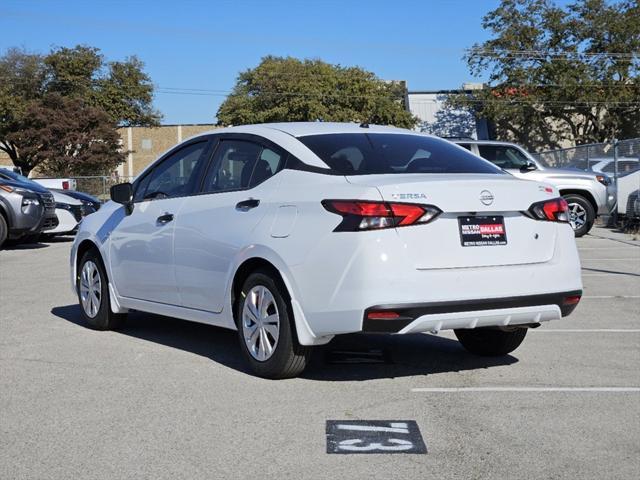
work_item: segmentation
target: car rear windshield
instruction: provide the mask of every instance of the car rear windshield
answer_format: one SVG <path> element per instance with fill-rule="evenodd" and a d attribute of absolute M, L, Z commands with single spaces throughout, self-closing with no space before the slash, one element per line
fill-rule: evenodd
<path fill-rule="evenodd" d="M 505 172 L 490 163 L 444 140 L 425 136 L 406 134 L 362 133 L 346 133 L 303 136 L 297 138 L 337 173 L 344 175 L 390 174 L 423 173 L 470 173 L 501 174 Z"/>

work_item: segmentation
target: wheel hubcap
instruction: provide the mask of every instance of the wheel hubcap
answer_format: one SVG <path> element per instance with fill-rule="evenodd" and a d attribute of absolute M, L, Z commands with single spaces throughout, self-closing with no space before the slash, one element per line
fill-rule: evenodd
<path fill-rule="evenodd" d="M 80 291 L 81 303 L 84 311 L 90 318 L 94 318 L 97 314 L 101 304 L 101 281 L 100 274 L 96 265 L 94 262 L 89 260 L 82 267 L 80 282 Z"/>
<path fill-rule="evenodd" d="M 242 313 L 242 321 L 243 337 L 247 348 L 251 355 L 258 361 L 266 361 L 272 356 L 276 348 L 279 336 L 279 315 L 277 306 L 274 298 L 271 292 L 265 286 L 254 286 L 247 294 L 245 298 Z"/>
<path fill-rule="evenodd" d="M 579 229 L 586 224 L 587 220 L 587 213 L 585 209 L 581 205 L 577 203 L 568 203 L 570 216 L 569 220 L 571 227 L 575 230 Z"/>

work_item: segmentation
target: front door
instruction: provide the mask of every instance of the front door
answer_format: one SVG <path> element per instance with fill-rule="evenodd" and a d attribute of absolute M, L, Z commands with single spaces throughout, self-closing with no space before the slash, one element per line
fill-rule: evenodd
<path fill-rule="evenodd" d="M 110 245 L 111 275 L 120 296 L 180 306 L 180 298 L 175 279 L 174 266 L 174 233 L 176 221 L 185 199 L 196 187 L 207 149 L 208 141 L 199 141 L 180 147 L 169 154 L 146 173 L 136 185 L 133 213 L 124 217 L 112 231 Z"/>

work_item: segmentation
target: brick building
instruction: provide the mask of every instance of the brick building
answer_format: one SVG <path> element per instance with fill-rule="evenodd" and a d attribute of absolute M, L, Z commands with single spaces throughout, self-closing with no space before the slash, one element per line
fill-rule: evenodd
<path fill-rule="evenodd" d="M 184 125 L 163 125 L 155 128 L 145 127 L 129 127 L 118 129 L 122 139 L 123 150 L 130 152 L 125 161 L 117 170 L 118 174 L 122 177 L 134 177 L 145 167 L 159 157 L 162 153 L 183 140 L 200 133 L 217 128 L 214 124 L 186 124 Z"/>
<path fill-rule="evenodd" d="M 156 159 L 165 151 L 183 140 L 200 133 L 217 128 L 214 124 L 186 124 L 182 125 L 164 125 L 157 127 L 126 127 L 118 129 L 121 137 L 123 149 L 130 152 L 124 163 L 117 168 L 118 175 L 125 178 L 134 177 L 147 165 Z M 11 160 L 5 152 L 0 151 L 0 166 L 8 167 L 12 166 Z M 34 176 L 38 173 L 34 171 L 30 176 Z"/>

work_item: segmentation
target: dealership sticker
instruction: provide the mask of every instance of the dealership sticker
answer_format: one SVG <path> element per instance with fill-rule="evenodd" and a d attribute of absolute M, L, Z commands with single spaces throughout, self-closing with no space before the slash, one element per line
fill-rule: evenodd
<path fill-rule="evenodd" d="M 407 420 L 327 420 L 326 425 L 326 431 L 327 453 L 344 454 L 427 454 L 427 449 L 416 422 Z"/>

